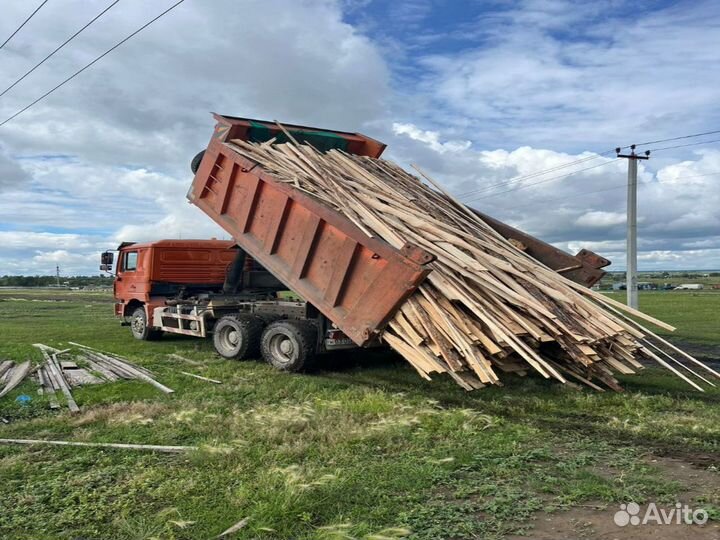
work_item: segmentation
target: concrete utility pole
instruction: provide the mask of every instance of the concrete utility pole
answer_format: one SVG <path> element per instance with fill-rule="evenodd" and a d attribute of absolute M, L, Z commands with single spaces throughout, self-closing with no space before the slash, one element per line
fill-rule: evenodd
<path fill-rule="evenodd" d="M 620 154 L 621 148 L 616 148 L 617 158 L 628 158 L 627 226 L 626 278 L 627 305 L 636 309 L 638 308 L 637 272 L 637 160 L 649 160 L 650 151 L 646 151 L 644 156 L 637 155 L 635 152 L 636 145 L 631 145 L 631 154 Z"/>
<path fill-rule="evenodd" d="M 60 285 L 60 272 L 59 265 L 56 265 L 56 283 L 59 288 Z"/>

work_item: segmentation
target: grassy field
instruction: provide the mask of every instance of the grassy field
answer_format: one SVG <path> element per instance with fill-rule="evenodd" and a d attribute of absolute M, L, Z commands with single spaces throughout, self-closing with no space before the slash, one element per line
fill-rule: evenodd
<path fill-rule="evenodd" d="M 649 291 L 640 293 L 638 302 L 641 310 L 677 327 L 677 331 L 672 333 L 657 329 L 652 329 L 665 337 L 675 337 L 681 341 L 688 341 L 701 344 L 717 345 L 720 341 L 720 294 L 715 291 L 700 291 L 696 292 L 678 291 Z M 626 292 L 607 294 L 608 296 L 624 303 L 626 299 Z"/>
<path fill-rule="evenodd" d="M 556 517 L 575 538 L 595 538 L 582 516 L 611 522 L 620 502 L 690 502 L 708 509 L 713 519 L 720 519 L 720 390 L 699 394 L 658 369 L 624 379 L 625 394 L 577 391 L 533 377 L 507 380 L 506 386 L 467 393 L 445 379 L 425 383 L 409 367 L 387 352 L 345 354 L 327 358 L 317 372 L 304 375 L 280 374 L 261 362 L 231 362 L 218 359 L 207 342 L 168 336 L 157 342 L 136 342 L 112 316 L 109 297 L 92 293 L 5 291 L 0 291 L 0 359 L 41 359 L 32 342 L 61 347 L 70 340 L 120 354 L 154 371 L 159 380 L 177 391 L 168 396 L 141 382 L 119 382 L 75 390 L 82 413 L 51 412 L 31 381 L 0 401 L 0 437 L 201 446 L 199 451 L 178 455 L 112 450 L 0 446 L 0 538 L 212 539 L 246 516 L 249 522 L 234 538 L 413 538 L 418 539 L 503 538 L 520 533 L 533 538 L 547 520 Z M 679 326 L 678 337 L 717 349 L 720 344 L 720 296 L 677 292 L 671 295 L 641 294 L 641 307 Z M 178 368 L 224 381 L 214 385 L 178 374 Z M 174 352 L 199 363 L 190 365 L 167 357 Z M 27 406 L 14 401 L 21 392 L 33 398 Z"/>

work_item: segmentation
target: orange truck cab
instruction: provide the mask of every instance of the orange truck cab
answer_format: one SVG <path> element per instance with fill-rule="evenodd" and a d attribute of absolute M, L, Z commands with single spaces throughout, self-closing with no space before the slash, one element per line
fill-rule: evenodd
<path fill-rule="evenodd" d="M 161 240 L 147 243 L 124 242 L 118 248 L 118 260 L 113 288 L 115 300 L 115 314 L 124 318 L 143 339 L 150 339 L 160 334 L 150 323 L 155 307 L 165 306 L 167 300 L 183 293 L 218 291 L 222 290 L 228 268 L 236 257 L 237 251 L 234 242 L 217 240 Z"/>

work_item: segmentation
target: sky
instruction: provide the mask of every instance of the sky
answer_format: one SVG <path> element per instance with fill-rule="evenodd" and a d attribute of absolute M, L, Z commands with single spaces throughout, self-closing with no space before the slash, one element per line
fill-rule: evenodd
<path fill-rule="evenodd" d="M 613 260 L 612 270 L 624 270 L 627 161 L 615 159 L 615 147 L 720 130 L 720 4 L 716 2 L 624 2 L 405 0 L 187 0 L 52 94 L 0 127 L 0 274 L 54 275 L 56 264 L 63 275 L 98 274 L 99 253 L 128 240 L 229 237 L 184 198 L 192 179 L 189 160 L 208 143 L 214 123 L 210 112 L 364 133 L 388 144 L 385 156 L 407 167 L 417 163 L 464 202 L 573 253 L 585 247 Z M 640 270 L 720 269 L 720 133 L 638 147 L 651 152 L 651 159 L 639 163 L 638 256 Z M 121 0 L 74 40 L 8 92 L 2 91 L 110 4 L 112 0 L 50 0 L 0 51 L 0 123 L 19 111 L 172 4 L 176 0 Z M 0 42 L 6 40 L 41 0 L 3 0 L 0 21 Z"/>

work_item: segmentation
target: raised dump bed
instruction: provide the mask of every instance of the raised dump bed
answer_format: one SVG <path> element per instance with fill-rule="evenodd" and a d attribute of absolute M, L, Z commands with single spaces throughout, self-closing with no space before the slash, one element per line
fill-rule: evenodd
<path fill-rule="evenodd" d="M 213 136 L 199 164 L 188 198 L 231 235 L 239 246 L 286 285 L 313 305 L 359 346 L 366 345 L 376 337 L 389 319 L 430 271 L 425 265 L 433 259 L 427 252 L 409 244 L 398 250 L 383 241 L 370 237 L 343 216 L 300 190 L 278 180 L 230 148 L 225 141 L 240 139 L 262 142 L 275 138 L 280 142 L 285 135 L 276 124 L 266 122 L 215 115 L 217 122 Z M 382 143 L 359 134 L 322 130 L 300 126 L 284 125 L 298 141 L 307 141 L 320 149 L 340 148 L 349 153 L 378 157 L 385 147 Z"/>
<path fill-rule="evenodd" d="M 193 160 L 193 171 L 197 173 L 187 197 L 230 234 L 240 246 L 288 287 L 301 295 L 341 329 L 358 345 L 365 345 L 380 331 L 391 316 L 429 272 L 424 266 L 431 258 L 428 253 L 409 244 L 400 251 L 375 238 L 371 238 L 342 215 L 285 182 L 278 181 L 256 164 L 237 153 L 228 142 L 237 139 L 260 143 L 288 141 L 287 135 L 276 123 L 214 114 L 217 123 L 208 147 Z M 585 249 L 574 256 L 477 211 L 489 226 L 543 264 L 574 281 L 590 287 L 606 273 L 599 270 L 610 262 Z M 283 124 L 283 128 L 297 141 L 310 143 L 318 150 L 340 149 L 351 154 L 379 157 L 385 148 L 385 144 L 360 134 Z"/>

